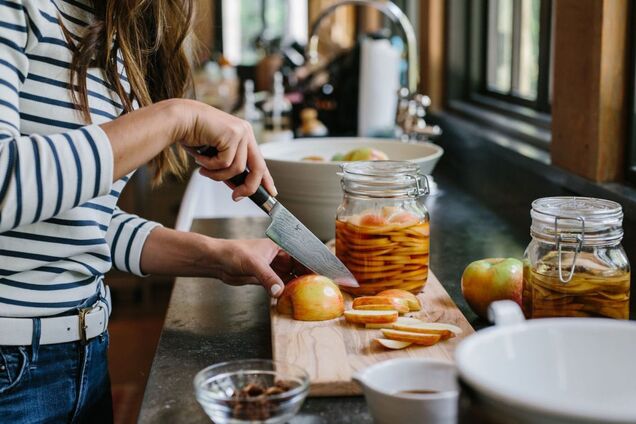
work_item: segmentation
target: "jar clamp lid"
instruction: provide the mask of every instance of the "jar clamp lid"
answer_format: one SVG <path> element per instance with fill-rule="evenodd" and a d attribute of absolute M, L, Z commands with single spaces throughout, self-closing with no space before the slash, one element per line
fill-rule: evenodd
<path fill-rule="evenodd" d="M 415 198 L 423 196 L 430 192 L 428 180 L 426 176 L 421 173 L 418 165 L 407 161 L 361 161 L 342 164 L 341 181 L 341 186 L 344 192 L 350 194 L 376 198 L 407 197 Z"/>
<path fill-rule="evenodd" d="M 531 236 L 548 243 L 554 243 L 557 247 L 559 280 L 565 284 L 572 279 L 577 257 L 583 245 L 601 245 L 620 242 L 623 235 L 622 224 L 623 214 L 621 205 L 610 200 L 582 197 L 565 196 L 561 197 L 548 197 L 535 200 L 532 204 L 531 219 L 532 217 Z M 564 278 L 562 268 L 562 245 L 574 245 L 574 253 L 572 265 L 568 276 Z"/>

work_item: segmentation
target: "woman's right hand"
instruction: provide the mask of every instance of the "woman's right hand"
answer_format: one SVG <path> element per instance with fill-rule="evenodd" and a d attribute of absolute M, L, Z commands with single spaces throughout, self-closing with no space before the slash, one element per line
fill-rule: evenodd
<path fill-rule="evenodd" d="M 202 168 L 201 174 L 217 181 L 225 181 L 243 172 L 247 167 L 250 171 L 245 183 L 233 189 L 232 198 L 236 200 L 252 195 L 261 184 L 272 196 L 277 194 L 273 181 L 258 147 L 251 126 L 248 122 L 200 102 L 189 100 L 179 100 L 181 109 L 187 111 L 179 135 L 179 140 Z M 218 153 L 215 157 L 209 157 L 198 154 L 191 148 L 206 145 L 215 147 Z"/>

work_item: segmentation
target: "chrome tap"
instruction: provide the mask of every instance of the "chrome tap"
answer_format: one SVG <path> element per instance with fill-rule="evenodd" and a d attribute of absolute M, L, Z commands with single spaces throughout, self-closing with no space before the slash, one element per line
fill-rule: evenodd
<path fill-rule="evenodd" d="M 333 13 L 335 9 L 347 5 L 355 5 L 372 7 L 380 11 L 393 22 L 400 26 L 404 34 L 408 58 L 408 88 L 412 93 L 416 92 L 419 80 L 419 66 L 417 50 L 417 44 L 415 32 L 408 18 L 397 5 L 389 1 L 363 0 L 343 0 L 324 9 L 318 16 L 311 27 L 309 40 L 306 55 L 312 64 L 318 63 L 318 48 L 319 38 L 317 33 L 323 19 Z"/>
<path fill-rule="evenodd" d="M 393 22 L 400 26 L 404 35 L 407 54 L 407 66 L 408 86 L 401 88 L 398 92 L 398 106 L 396 112 L 396 134 L 402 141 L 413 142 L 429 139 L 441 135 L 441 129 L 437 126 L 428 126 L 425 121 L 426 109 L 431 104 L 428 96 L 417 93 L 419 81 L 419 65 L 417 43 L 415 32 L 408 18 L 398 6 L 390 1 L 372 0 L 343 0 L 324 9 L 318 16 L 311 26 L 310 35 L 306 55 L 310 63 L 314 64 L 318 63 L 318 48 L 319 38 L 317 32 L 324 18 L 328 16 L 341 6 L 350 5 L 355 5 L 372 7 L 380 11 Z"/>
<path fill-rule="evenodd" d="M 436 125 L 431 126 L 426 123 L 426 111 L 432 102 L 428 96 L 416 93 L 411 95 L 406 87 L 402 87 L 398 92 L 398 103 L 395 120 L 397 129 L 397 135 L 403 142 L 410 142 L 427 141 L 435 138 L 441 135 L 442 131 L 440 127 Z"/>

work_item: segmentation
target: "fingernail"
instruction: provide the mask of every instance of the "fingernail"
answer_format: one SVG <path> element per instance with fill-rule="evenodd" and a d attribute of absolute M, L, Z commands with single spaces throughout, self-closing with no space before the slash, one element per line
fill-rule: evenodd
<path fill-rule="evenodd" d="M 274 296 L 276 296 L 281 293 L 283 289 L 281 285 L 277 284 L 276 284 L 271 287 L 271 294 Z"/>
<path fill-rule="evenodd" d="M 273 191 L 273 195 L 275 198 L 278 194 L 278 192 L 276 188 L 274 186 Z"/>
<path fill-rule="evenodd" d="M 238 202 L 244 199 L 246 197 L 242 196 L 238 196 L 234 199 L 237 203 Z"/>

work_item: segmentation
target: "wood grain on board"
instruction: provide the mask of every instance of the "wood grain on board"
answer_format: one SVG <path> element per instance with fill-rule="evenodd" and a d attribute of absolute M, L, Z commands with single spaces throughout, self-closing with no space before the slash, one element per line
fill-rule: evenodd
<path fill-rule="evenodd" d="M 372 342 L 373 338 L 381 337 L 381 331 L 369 329 L 348 323 L 342 318 L 320 322 L 309 322 L 295 321 L 289 316 L 281 315 L 276 312 L 274 303 L 270 309 L 272 331 L 273 359 L 301 366 L 309 372 L 311 381 L 310 396 L 337 396 L 361 394 L 360 388 L 352 380 L 352 375 L 356 372 L 381 361 L 401 357 L 415 357 L 432 358 L 453 361 L 453 351 L 461 339 L 475 332 L 433 273 L 430 273 L 426 287 L 419 297 L 423 306 L 422 311 L 407 314 L 429 322 L 440 322 L 458 325 L 464 334 L 429 347 L 418 347 L 414 345 L 402 350 L 387 350 Z M 351 309 L 351 300 L 347 297 L 345 309 Z"/>

